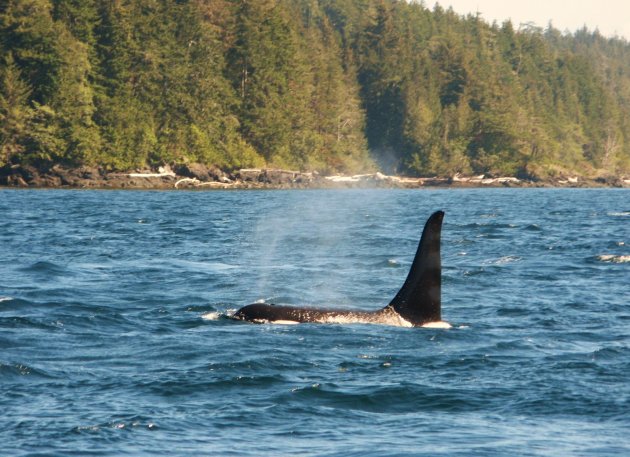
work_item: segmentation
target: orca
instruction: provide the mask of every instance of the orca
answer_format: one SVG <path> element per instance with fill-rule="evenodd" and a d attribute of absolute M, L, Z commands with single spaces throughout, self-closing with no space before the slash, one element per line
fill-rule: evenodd
<path fill-rule="evenodd" d="M 430 216 L 426 222 L 416 254 L 407 277 L 402 287 L 388 305 L 381 309 L 372 311 L 284 306 L 265 303 L 256 303 L 245 306 L 236 311 L 232 317 L 237 320 L 259 323 L 280 323 L 284 324 L 303 323 L 365 323 L 417 327 L 449 328 L 451 325 L 441 320 L 441 261 L 440 244 L 441 230 L 444 212 L 439 210 Z"/>

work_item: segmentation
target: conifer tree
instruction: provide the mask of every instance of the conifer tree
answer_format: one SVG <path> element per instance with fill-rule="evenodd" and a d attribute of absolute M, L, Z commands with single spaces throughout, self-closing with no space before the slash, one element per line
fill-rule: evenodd
<path fill-rule="evenodd" d="M 9 163 L 21 161 L 20 155 L 24 152 L 29 123 L 32 116 L 32 111 L 29 106 L 29 100 L 32 90 L 22 79 L 20 71 L 13 60 L 12 53 L 8 52 L 0 76 L 0 166 Z"/>
<path fill-rule="evenodd" d="M 231 169 L 247 166 L 276 166 L 328 172 L 369 170 L 377 163 L 384 171 L 423 175 L 464 173 L 505 174 L 540 177 L 580 172 L 596 175 L 630 171 L 630 50 L 628 42 L 582 29 L 573 34 L 561 33 L 550 24 L 545 29 L 529 24 L 488 24 L 478 15 L 461 16 L 438 5 L 429 10 L 423 3 L 392 0 L 128 0 L 101 2 L 94 0 L 6 0 L 0 3 L 0 163 L 95 165 L 117 170 L 195 161 Z"/>

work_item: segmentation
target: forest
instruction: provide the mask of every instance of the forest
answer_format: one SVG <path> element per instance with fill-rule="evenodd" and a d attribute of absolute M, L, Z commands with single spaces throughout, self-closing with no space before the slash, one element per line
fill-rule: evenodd
<path fill-rule="evenodd" d="M 481 15 L 459 15 L 452 10 L 413 1 L 373 0 L 5 0 L 0 3 L 0 167 L 22 164 L 43 168 L 58 164 L 70 167 L 97 166 L 109 170 L 145 169 L 164 164 L 201 163 L 227 170 L 250 167 L 273 167 L 328 173 L 384 172 L 412 176 L 466 174 L 507 175 L 538 179 L 569 173 L 591 176 L 623 174 L 630 170 L 630 44 L 622 38 L 610 38 L 584 28 L 573 33 L 560 32 L 550 23 L 544 28 L 529 24 L 487 23 Z"/>

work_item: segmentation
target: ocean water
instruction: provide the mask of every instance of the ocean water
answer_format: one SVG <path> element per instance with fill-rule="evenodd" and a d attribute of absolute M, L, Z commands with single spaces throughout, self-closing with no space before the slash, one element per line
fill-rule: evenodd
<path fill-rule="evenodd" d="M 525 189 L 148 192 L 125 191 L 5 190 L 0 192 L 0 456 L 279 456 L 630 456 L 630 190 Z M 387 304 L 404 281 L 426 218 L 438 208 L 446 212 L 442 234 L 443 318 L 454 326 L 450 330 L 390 327 L 381 325 L 253 324 L 234 321 L 226 317 L 243 305 L 261 300 L 284 304 L 377 309 Z"/>

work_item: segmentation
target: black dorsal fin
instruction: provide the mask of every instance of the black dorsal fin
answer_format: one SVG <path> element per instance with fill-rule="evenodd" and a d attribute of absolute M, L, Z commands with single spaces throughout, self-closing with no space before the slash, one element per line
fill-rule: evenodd
<path fill-rule="evenodd" d="M 425 225 L 416 255 L 411 266 L 410 271 L 403 286 L 388 306 L 393 309 L 402 317 L 417 326 L 430 322 L 441 321 L 441 265 L 440 242 L 441 228 L 444 215 L 444 211 L 437 211 L 430 216 Z"/>

